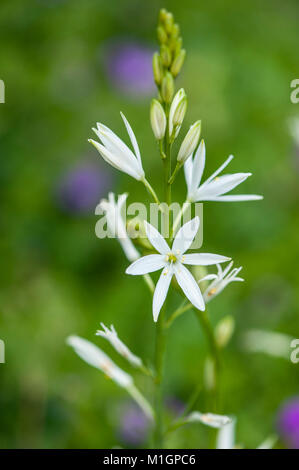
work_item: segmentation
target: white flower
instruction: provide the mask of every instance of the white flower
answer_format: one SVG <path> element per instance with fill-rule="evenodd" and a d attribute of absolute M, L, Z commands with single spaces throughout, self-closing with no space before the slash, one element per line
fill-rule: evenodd
<path fill-rule="evenodd" d="M 201 121 L 197 121 L 192 125 L 191 125 L 180 147 L 179 152 L 177 157 L 177 161 L 183 164 L 193 153 L 198 144 L 200 136 L 201 130 Z"/>
<path fill-rule="evenodd" d="M 125 116 L 121 113 L 121 116 L 124 122 L 132 144 L 135 154 L 131 151 L 123 141 L 111 130 L 101 123 L 97 123 L 97 129 L 93 128 L 93 130 L 100 139 L 102 143 L 89 139 L 89 142 L 93 144 L 99 152 L 105 161 L 117 169 L 128 174 L 137 180 L 144 180 L 144 171 L 142 165 L 140 153 L 137 141 L 132 129 Z"/>
<path fill-rule="evenodd" d="M 132 377 L 117 366 L 102 350 L 92 343 L 80 337 L 76 336 L 69 336 L 67 339 L 67 344 L 74 348 L 75 352 L 86 362 L 90 365 L 102 371 L 107 376 L 110 378 L 121 387 L 126 388 L 130 387 L 133 383 Z"/>
<path fill-rule="evenodd" d="M 290 360 L 290 353 L 291 343 L 293 339 L 290 335 L 278 332 L 254 329 L 249 329 L 243 336 L 243 347 L 248 351 L 254 353 L 263 353 L 271 356 L 284 358 L 285 359 Z"/>
<path fill-rule="evenodd" d="M 185 163 L 184 167 L 185 173 L 185 177 L 188 190 L 188 194 L 187 197 L 190 202 L 209 201 L 237 201 L 258 200 L 264 197 L 257 195 L 227 195 L 225 194 L 233 189 L 245 180 L 252 174 L 250 173 L 239 173 L 223 175 L 218 178 L 218 175 L 230 162 L 233 158 L 232 154 L 204 183 L 200 184 L 205 165 L 205 145 L 203 140 L 202 140 L 194 156 L 190 156 Z"/>
<path fill-rule="evenodd" d="M 165 300 L 170 284 L 173 275 L 175 275 L 178 283 L 189 300 L 198 310 L 205 310 L 205 304 L 199 286 L 188 269 L 183 265 L 210 265 L 227 261 L 229 258 L 220 255 L 205 253 L 184 254 L 191 245 L 194 238 L 198 230 L 200 222 L 199 217 L 195 218 L 183 225 L 176 235 L 171 249 L 160 233 L 150 224 L 145 222 L 146 233 L 149 240 L 159 254 L 153 254 L 140 258 L 129 266 L 126 271 L 127 274 L 137 275 L 141 275 L 163 269 L 162 273 L 156 286 L 153 298 L 153 313 L 154 321 L 157 321 L 161 308 Z"/>
<path fill-rule="evenodd" d="M 118 385 L 126 390 L 138 404 L 147 416 L 153 421 L 153 411 L 151 406 L 145 398 L 135 386 L 132 377 L 121 369 L 98 347 L 89 341 L 77 336 L 69 336 L 66 341 L 75 351 L 81 359 L 82 359 L 90 365 L 102 371 L 108 377 L 114 381 Z"/>
<path fill-rule="evenodd" d="M 158 100 L 154 99 L 153 99 L 151 104 L 150 111 L 150 119 L 151 125 L 154 135 L 157 140 L 159 140 L 163 139 L 165 134 L 167 121 L 165 113 L 163 108 L 161 104 Z"/>
<path fill-rule="evenodd" d="M 142 364 L 142 360 L 131 352 L 125 344 L 120 340 L 116 331 L 113 325 L 111 325 L 110 330 L 101 322 L 101 326 L 104 331 L 100 330 L 96 331 L 96 335 L 107 339 L 117 352 L 131 363 L 135 367 L 140 367 Z"/>
<path fill-rule="evenodd" d="M 186 417 L 186 422 L 201 422 L 201 423 L 214 428 L 222 428 L 223 426 L 227 426 L 233 420 L 227 416 L 210 413 L 203 413 L 196 411 L 195 411 L 191 413 Z"/>
<path fill-rule="evenodd" d="M 236 448 L 235 439 L 236 418 L 232 418 L 230 423 L 227 424 L 219 429 L 217 437 L 217 442 L 216 449 L 232 449 Z M 256 448 L 259 449 L 272 449 L 275 444 L 278 438 L 274 435 L 271 435 Z"/>
<path fill-rule="evenodd" d="M 218 274 L 210 274 L 199 280 L 199 282 L 209 280 L 213 280 L 209 285 L 205 291 L 203 295 L 205 302 L 209 302 L 213 298 L 219 294 L 229 283 L 234 282 L 244 282 L 244 278 L 238 277 L 239 272 L 241 271 L 242 267 L 232 269 L 230 272 L 230 270 L 233 264 L 233 260 L 225 267 L 224 271 L 218 263 L 217 266 Z"/>
<path fill-rule="evenodd" d="M 98 205 L 95 212 L 96 214 L 100 214 L 105 213 L 108 226 L 112 237 L 116 237 L 121 245 L 125 254 L 129 261 L 133 261 L 139 258 L 139 254 L 128 235 L 126 229 L 125 222 L 123 219 L 123 215 L 122 213 L 124 204 L 126 203 L 127 195 L 126 193 L 118 196 L 117 203 L 115 200 L 115 193 L 109 193 L 108 200 L 102 199 Z"/>

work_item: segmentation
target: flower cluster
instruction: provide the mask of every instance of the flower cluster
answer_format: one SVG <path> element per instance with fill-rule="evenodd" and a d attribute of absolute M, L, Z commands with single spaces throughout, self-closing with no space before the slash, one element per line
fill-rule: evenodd
<path fill-rule="evenodd" d="M 159 197 L 146 176 L 137 139 L 126 117 L 121 113 L 132 146 L 132 150 L 107 126 L 99 122 L 93 130 L 100 141 L 90 140 L 104 160 L 113 167 L 127 174 L 143 184 L 159 208 L 162 217 L 170 222 L 171 231 L 165 238 L 149 220 L 143 221 L 147 244 L 137 250 L 127 231 L 127 224 L 122 209 L 128 195 L 116 196 L 112 193 L 97 206 L 96 213 L 105 215 L 110 232 L 117 238 L 131 264 L 126 269 L 126 274 L 143 276 L 152 293 L 152 312 L 156 328 L 156 347 L 154 365 L 148 365 L 131 351 L 119 337 L 113 326 L 109 329 L 104 324 L 96 334 L 109 342 L 117 353 L 123 357 L 135 368 L 153 379 L 157 395 L 155 411 L 135 386 L 131 376 L 119 368 L 96 346 L 78 337 L 70 337 L 68 342 L 82 359 L 99 369 L 128 391 L 141 407 L 145 413 L 156 420 L 155 441 L 157 446 L 163 446 L 163 414 L 161 410 L 161 382 L 163 375 L 163 359 L 166 329 L 178 315 L 192 307 L 203 326 L 215 357 L 206 361 L 209 379 L 207 389 L 212 390 L 215 398 L 217 385 L 217 353 L 228 341 L 233 331 L 233 322 L 231 317 L 224 318 L 213 331 L 205 305 L 222 292 L 227 285 L 235 281 L 244 281 L 238 275 L 242 267 L 232 269 L 233 263 L 230 257 L 217 254 L 188 252 L 201 224 L 198 216 L 179 226 L 185 209 L 180 212 L 173 223 L 167 212 L 163 208 Z M 262 199 L 262 196 L 227 194 L 247 179 L 252 173 L 220 174 L 232 160 L 232 155 L 207 179 L 202 182 L 206 159 L 205 140 L 200 140 L 201 120 L 194 122 L 182 138 L 177 154 L 172 157 L 173 143 L 178 138 L 187 110 L 187 95 L 183 87 L 175 93 L 175 79 L 181 70 L 186 54 L 182 44 L 179 27 L 174 21 L 171 13 L 161 9 L 157 31 L 161 50 L 155 53 L 153 59 L 153 73 L 159 96 L 152 101 L 150 108 L 150 122 L 164 168 L 164 205 L 171 206 L 171 187 L 183 167 L 187 189 L 187 196 L 183 207 L 199 202 L 212 201 L 246 201 Z M 227 428 L 233 422 L 230 418 L 214 413 L 204 413 L 193 411 L 181 418 L 174 426 L 195 422 L 218 428 Z M 181 307 L 165 320 L 167 316 L 165 301 L 174 277 L 173 287 L 179 289 L 184 299 Z M 209 273 L 198 279 L 190 271 L 198 266 L 217 266 L 217 274 Z M 151 274 L 162 271 L 155 287 Z M 218 407 L 215 399 L 213 412 Z M 225 269 L 220 265 L 229 262 Z"/>

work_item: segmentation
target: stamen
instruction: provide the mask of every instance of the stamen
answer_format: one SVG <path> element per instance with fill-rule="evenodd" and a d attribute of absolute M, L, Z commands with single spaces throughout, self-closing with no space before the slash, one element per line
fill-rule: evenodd
<path fill-rule="evenodd" d="M 211 296 L 217 292 L 217 289 L 216 288 L 212 288 L 208 293 L 208 296 Z"/>

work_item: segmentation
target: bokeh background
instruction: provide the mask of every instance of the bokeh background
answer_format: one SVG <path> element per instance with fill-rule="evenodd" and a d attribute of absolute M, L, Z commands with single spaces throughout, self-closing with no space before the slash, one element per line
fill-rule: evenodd
<path fill-rule="evenodd" d="M 65 343 L 65 337 L 75 333 L 94 341 L 123 366 L 107 343 L 94 335 L 101 321 L 114 325 L 136 354 L 152 359 L 154 345 L 154 330 L 148 293 L 141 280 L 124 275 L 127 262 L 115 240 L 98 240 L 95 235 L 95 206 L 108 191 L 129 192 L 129 202 L 146 200 L 143 186 L 107 166 L 87 141 L 95 121 L 102 121 L 126 138 L 118 110 L 124 111 L 132 125 L 139 141 L 145 168 L 157 188 L 162 182 L 161 164 L 149 124 L 149 100 L 155 93 L 151 76 L 151 55 L 156 47 L 155 29 L 159 8 L 171 9 L 180 24 L 188 56 L 177 86 L 184 86 L 190 98 L 184 130 L 196 119 L 201 119 L 207 147 L 207 174 L 216 169 L 231 152 L 236 156 L 229 171 L 250 171 L 254 174 L 240 189 L 240 193 L 264 193 L 264 201 L 232 204 L 206 203 L 204 207 L 204 250 L 230 255 L 242 268 L 246 283 L 230 285 L 211 305 L 213 323 L 229 313 L 237 320 L 234 337 L 223 354 L 224 368 L 222 383 L 223 412 L 237 416 L 237 442 L 252 449 L 269 435 L 277 432 L 278 413 L 285 402 L 299 395 L 299 366 L 287 359 L 245 352 L 240 338 L 249 329 L 254 328 L 285 333 L 294 338 L 299 337 L 298 309 L 299 253 L 298 181 L 299 153 L 289 133 L 288 119 L 299 114 L 299 106 L 290 102 L 290 82 L 298 76 L 298 1 L 265 1 L 157 1 L 146 2 L 109 0 L 2 0 L 0 10 L 0 74 L 6 85 L 6 103 L 0 105 L 1 278 L 0 299 L 0 337 L 6 343 L 6 364 L 0 364 L 0 447 L 97 448 L 117 446 L 142 446 L 146 425 L 124 392 L 80 360 Z M 170 332 L 165 389 L 169 413 L 176 414 L 202 376 L 203 362 L 207 352 L 207 345 L 193 314 L 189 312 L 177 320 Z M 177 431 L 169 441 L 168 446 L 201 448 L 207 445 L 207 429 L 199 425 Z M 298 404 L 290 418 L 292 439 L 282 435 L 276 446 L 281 447 L 299 444 Z M 176 182 L 175 195 L 182 201 L 185 194 L 185 183 L 181 175 Z M 149 384 L 137 375 L 135 382 L 146 390 Z"/>

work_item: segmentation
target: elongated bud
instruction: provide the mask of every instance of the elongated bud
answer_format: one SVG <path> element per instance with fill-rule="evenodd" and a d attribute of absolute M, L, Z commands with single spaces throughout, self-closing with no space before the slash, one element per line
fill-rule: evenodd
<path fill-rule="evenodd" d="M 171 58 L 171 53 L 168 47 L 164 44 L 162 44 L 161 47 L 160 55 L 162 63 L 165 67 L 169 67 L 170 66 L 172 57 Z"/>
<path fill-rule="evenodd" d="M 170 34 L 171 34 L 174 22 L 173 16 L 172 13 L 168 12 L 167 12 L 164 19 L 165 28 L 167 33 Z"/>
<path fill-rule="evenodd" d="M 175 52 L 175 56 L 177 56 L 180 52 L 182 48 L 182 39 L 180 36 L 176 41 Z"/>
<path fill-rule="evenodd" d="M 166 122 L 167 122 L 165 113 L 163 108 L 159 101 L 155 99 L 153 99 L 151 104 L 150 113 L 150 120 L 152 129 L 156 139 L 159 140 L 163 139 L 165 134 L 166 128 Z"/>
<path fill-rule="evenodd" d="M 160 23 L 164 23 L 165 21 L 165 19 L 167 15 L 167 10 L 163 8 L 162 8 L 159 13 L 159 21 Z"/>
<path fill-rule="evenodd" d="M 178 104 L 178 105 L 173 116 L 173 125 L 174 127 L 181 126 L 183 122 L 187 108 L 187 96 L 185 95 L 180 101 Z"/>
<path fill-rule="evenodd" d="M 163 78 L 162 82 L 161 91 L 161 95 L 164 102 L 169 103 L 171 102 L 173 96 L 174 90 L 174 80 L 170 72 L 167 72 Z"/>
<path fill-rule="evenodd" d="M 234 318 L 230 315 L 225 317 L 217 324 L 215 331 L 215 336 L 218 346 L 222 348 L 223 347 L 227 345 L 233 334 L 235 325 Z"/>
<path fill-rule="evenodd" d="M 182 143 L 178 154 L 177 161 L 183 163 L 185 162 L 194 151 L 198 144 L 199 139 L 201 131 L 201 121 L 197 121 L 191 126 L 190 126 L 189 130 Z"/>
<path fill-rule="evenodd" d="M 158 52 L 155 52 L 153 56 L 153 60 L 152 64 L 153 68 L 153 72 L 154 80 L 157 85 L 160 85 L 162 82 L 163 75 L 163 71 L 161 62 L 160 57 Z"/>
<path fill-rule="evenodd" d="M 168 38 L 167 34 L 162 26 L 160 24 L 157 29 L 157 35 L 159 43 L 163 44 L 167 42 Z"/>
<path fill-rule="evenodd" d="M 175 58 L 172 64 L 171 68 L 171 72 L 174 77 L 176 77 L 179 73 L 180 72 L 183 65 L 185 59 L 186 53 L 185 49 L 182 49 L 179 53 Z"/>
<path fill-rule="evenodd" d="M 184 118 L 185 112 L 186 112 L 187 102 L 186 93 L 182 87 L 175 95 L 173 100 L 171 104 L 169 115 L 169 135 L 173 140 L 177 136 Z"/>

